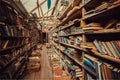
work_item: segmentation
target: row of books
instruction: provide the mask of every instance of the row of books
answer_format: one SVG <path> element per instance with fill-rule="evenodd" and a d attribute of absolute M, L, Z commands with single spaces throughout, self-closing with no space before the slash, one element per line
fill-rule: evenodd
<path fill-rule="evenodd" d="M 59 42 L 69 44 L 69 39 L 68 39 L 64 37 L 60 37 L 59 40 Z"/>
<path fill-rule="evenodd" d="M 26 37 L 30 36 L 30 32 L 26 29 L 18 29 L 17 25 L 11 25 L 13 26 L 7 25 L 0 25 L 0 36 L 9 36 L 13 37 L 12 36 L 17 37 L 21 36 L 19 37 Z"/>
<path fill-rule="evenodd" d="M 61 37 L 59 39 L 60 42 L 72 45 L 79 46 L 80 46 L 80 45 L 82 41 L 82 37 L 80 36 L 75 37 L 73 36 L 69 36 L 69 38 Z"/>
<path fill-rule="evenodd" d="M 5 54 L 0 56 L 0 69 L 1 73 L 0 71 L 1 76 L 0 74 L 0 79 L 9 79 L 7 78 L 11 79 L 15 78 L 16 79 L 21 76 L 19 75 L 23 75 L 21 74 L 23 73 L 25 68 L 26 68 L 26 64 L 27 60 L 26 62 L 27 57 L 26 59 L 27 56 L 25 56 L 26 52 L 27 51 L 31 49 L 31 48 L 30 44 L 28 44 L 20 48 L 13 50 L 10 51 L 5 53 Z"/>
<path fill-rule="evenodd" d="M 94 9 L 90 10 L 89 11 L 85 13 L 85 18 L 86 18 L 93 15 L 103 11 L 109 9 L 109 7 L 114 6 L 119 4 L 119 1 L 118 3 L 119 0 L 115 1 L 117 0 L 109 0 L 111 1 L 104 2 L 99 5 L 99 6 Z M 117 2 L 117 3 L 116 4 L 116 2 Z"/>
<path fill-rule="evenodd" d="M 116 58 L 120 58 L 120 41 L 119 40 L 109 41 L 102 41 L 95 39 L 94 42 L 93 42 L 99 52 L 103 55 L 108 55 Z"/>
<path fill-rule="evenodd" d="M 21 75 L 16 72 L 22 73 L 24 71 L 20 72 L 22 71 L 19 72 L 20 69 L 21 71 L 22 66 L 23 68 L 26 62 L 26 58 L 24 57 L 22 57 L 20 58 L 19 59 L 14 61 L 13 63 L 12 61 L 12 64 L 8 66 L 3 70 L 5 71 L 0 72 L 0 79 L 9 79 L 7 78 L 12 79 L 16 78 L 17 80 L 17 77 L 15 76 Z"/>
<path fill-rule="evenodd" d="M 73 26 L 71 28 L 63 30 L 58 33 L 59 36 L 64 35 L 73 34 L 74 33 L 81 32 L 82 34 L 83 30 L 79 27 Z"/>
<path fill-rule="evenodd" d="M 62 61 L 63 59 L 62 64 L 64 66 L 65 70 L 66 70 L 75 78 L 82 77 L 83 73 L 82 75 L 82 68 L 77 65 L 71 60 L 67 57 L 63 56 L 65 57 L 62 57 Z"/>
<path fill-rule="evenodd" d="M 5 22 L 9 24 L 19 24 L 21 22 L 22 24 L 22 20 L 20 20 L 20 16 L 19 18 L 17 11 L 14 9 L 9 5 L 2 1 L 1 0 L 0 10 L 0 14 L 1 16 L 0 21 L 1 21 Z M 6 15 L 6 13 L 7 13 L 7 14 Z"/>
<path fill-rule="evenodd" d="M 0 49 L 5 49 L 6 48 L 18 46 L 26 44 L 25 40 L 21 40 L 15 39 L 17 40 L 0 40 Z"/>
<path fill-rule="evenodd" d="M 8 65 L 10 61 L 14 60 L 15 58 L 20 56 L 24 54 L 25 54 L 26 51 L 30 50 L 30 45 L 28 44 L 29 45 L 25 45 L 24 47 L 14 50 L 7 52 L 3 55 L 0 56 L 0 71 L 7 65 Z"/>
<path fill-rule="evenodd" d="M 82 53 L 81 52 L 74 50 L 76 49 L 70 48 L 68 48 L 64 50 L 64 53 L 70 56 L 79 61 L 80 61 L 81 57 L 81 54 L 78 53 Z"/>
<path fill-rule="evenodd" d="M 100 23 L 93 22 L 88 24 L 83 28 L 81 29 L 83 29 L 85 33 L 94 33 L 94 31 L 100 31 L 98 32 L 102 31 L 107 32 L 107 31 L 111 32 L 116 30 L 120 30 L 120 20 L 118 19 L 113 19 L 111 20 L 107 22 L 105 22 L 107 23 L 103 25 Z M 102 25 L 102 26 L 101 27 L 101 25 Z"/>
<path fill-rule="evenodd" d="M 118 80 L 120 77 L 120 68 L 114 66 L 104 62 L 98 60 L 92 56 L 88 55 L 85 55 L 84 62 L 84 66 L 86 73 L 85 72 L 85 77 L 86 79 L 85 80 L 95 79 L 100 80 L 110 80 L 110 79 L 114 80 Z"/>

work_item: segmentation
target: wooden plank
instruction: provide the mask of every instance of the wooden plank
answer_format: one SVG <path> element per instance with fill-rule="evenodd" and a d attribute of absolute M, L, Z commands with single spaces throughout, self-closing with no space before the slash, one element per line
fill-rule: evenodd
<path fill-rule="evenodd" d="M 47 1 L 48 0 L 45 0 L 38 5 L 40 6 L 37 6 L 28 13 L 31 13 L 36 10 L 36 9 Z"/>

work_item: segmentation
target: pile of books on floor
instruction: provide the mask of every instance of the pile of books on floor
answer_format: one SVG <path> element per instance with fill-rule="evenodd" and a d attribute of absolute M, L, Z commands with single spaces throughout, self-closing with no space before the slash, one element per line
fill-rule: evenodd
<path fill-rule="evenodd" d="M 63 70 L 62 67 L 62 65 L 58 62 L 57 64 L 53 64 L 52 68 L 53 70 L 53 74 L 54 80 L 71 80 L 71 76 L 68 72 Z"/>
<path fill-rule="evenodd" d="M 35 52 L 34 50 L 29 58 L 29 62 L 27 66 L 28 71 L 29 70 L 33 70 L 38 71 L 40 70 L 41 62 L 40 64 L 41 60 L 41 57 L 40 50 L 35 50 Z"/>

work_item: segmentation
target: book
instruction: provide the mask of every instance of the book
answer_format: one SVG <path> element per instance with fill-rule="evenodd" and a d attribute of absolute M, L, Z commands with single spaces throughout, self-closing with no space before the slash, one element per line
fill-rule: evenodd
<path fill-rule="evenodd" d="M 119 58 L 120 58 L 120 51 L 115 44 L 114 41 L 112 41 L 110 42 L 112 46 Z"/>
<path fill-rule="evenodd" d="M 98 40 L 95 39 L 93 43 L 94 43 L 99 52 L 101 52 L 101 54 L 104 54 L 104 52 Z"/>
<path fill-rule="evenodd" d="M 101 27 L 101 25 L 102 24 L 93 22 L 88 24 L 87 23 L 86 27 Z"/>
<path fill-rule="evenodd" d="M 119 58 L 112 46 L 108 40 L 106 43 L 109 47 L 108 47 L 111 53 L 115 58 Z"/>
<path fill-rule="evenodd" d="M 111 56 L 112 57 L 113 57 L 110 51 L 105 42 L 102 41 L 101 43 L 102 43 L 104 47 L 107 52 L 107 55 Z"/>
<path fill-rule="evenodd" d="M 3 48 L 4 50 L 7 46 L 9 42 L 9 40 L 7 40 L 3 46 Z"/>

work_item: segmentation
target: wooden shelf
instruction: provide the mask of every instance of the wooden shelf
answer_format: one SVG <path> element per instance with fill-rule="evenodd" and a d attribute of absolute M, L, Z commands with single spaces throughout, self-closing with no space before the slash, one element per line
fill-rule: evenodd
<path fill-rule="evenodd" d="M 80 35 L 85 33 L 83 32 L 75 32 L 71 34 L 68 34 L 68 36 L 76 35 Z"/>
<path fill-rule="evenodd" d="M 80 19 L 82 15 L 81 8 L 80 8 L 76 10 L 70 15 L 72 16 L 67 17 L 61 22 L 59 26 L 65 25 L 65 24 L 74 19 L 80 18 L 78 19 Z"/>
<path fill-rule="evenodd" d="M 29 37 L 25 36 L 27 37 L 19 36 L 0 36 L 2 38 L 10 38 L 8 39 L 13 38 L 32 38 L 28 36 Z"/>
<path fill-rule="evenodd" d="M 120 33 L 120 30 L 110 29 L 104 29 L 106 30 L 102 30 L 94 31 L 90 33 L 84 33 L 87 34 L 94 34 L 92 35 L 97 34 L 116 34 Z"/>
<path fill-rule="evenodd" d="M 101 21 L 99 20 L 105 21 L 102 19 L 107 19 L 111 17 L 113 16 L 114 14 L 116 17 L 116 13 L 118 15 L 120 14 L 118 13 L 120 10 L 120 4 L 118 5 L 116 5 L 112 6 L 105 10 L 95 13 L 85 16 L 84 20 L 87 21 L 93 22 L 96 21 Z M 112 15 L 112 16 L 111 16 L 111 15 Z"/>
<path fill-rule="evenodd" d="M 64 53 L 62 49 L 61 51 L 60 47 L 59 49 L 62 53 L 66 55 L 71 59 L 81 66 L 82 67 L 83 67 L 83 63 L 77 60 L 71 56 L 67 54 Z"/>
<path fill-rule="evenodd" d="M 75 19 L 74 21 L 67 25 L 65 25 L 65 26 L 61 28 L 61 30 L 71 27 L 71 26 L 76 24 L 79 23 L 80 23 L 80 19 Z"/>
<path fill-rule="evenodd" d="M 61 21 L 63 19 L 72 8 L 72 2 L 65 10 L 59 18 Z"/>
<path fill-rule="evenodd" d="M 26 52 L 27 51 L 23 52 L 19 55 L 18 55 L 11 60 L 10 61 L 8 64 L 7 63 L 3 70 L 6 70 L 9 66 L 10 65 L 19 58 L 24 54 L 25 55 L 24 53 Z"/>
<path fill-rule="evenodd" d="M 73 25 L 75 24 L 72 22 L 70 24 L 66 25 L 65 26 L 60 29 L 62 30 L 68 28 Z"/>
<path fill-rule="evenodd" d="M 58 54 L 58 52 L 55 48 L 54 46 L 54 50 L 58 56 L 61 56 L 59 52 Z"/>
<path fill-rule="evenodd" d="M 77 47 L 76 46 L 63 43 L 60 42 L 60 44 L 70 47 L 75 48 L 73 49 L 83 50 L 83 48 Z"/>
<path fill-rule="evenodd" d="M 84 34 L 84 32 L 74 32 L 74 33 L 66 35 L 62 35 L 58 37 L 65 37 L 69 36 L 80 35 Z"/>
<path fill-rule="evenodd" d="M 88 8 L 95 8 L 96 7 L 104 1 L 106 0 L 90 0 L 86 2 L 83 6 L 83 7 Z"/>
<path fill-rule="evenodd" d="M 115 58 L 107 55 L 103 55 L 100 53 L 94 50 L 91 51 L 95 54 L 93 55 L 95 55 L 104 59 L 111 61 L 115 63 L 120 64 L 120 59 Z"/>
<path fill-rule="evenodd" d="M 4 49 L 0 49 L 0 54 L 2 54 L 4 51 L 11 50 L 11 49 L 15 49 L 23 46 L 27 44 L 19 45 L 19 46 L 18 45 L 16 46 L 9 47 Z M 28 44 L 28 43 L 27 43 Z"/>

